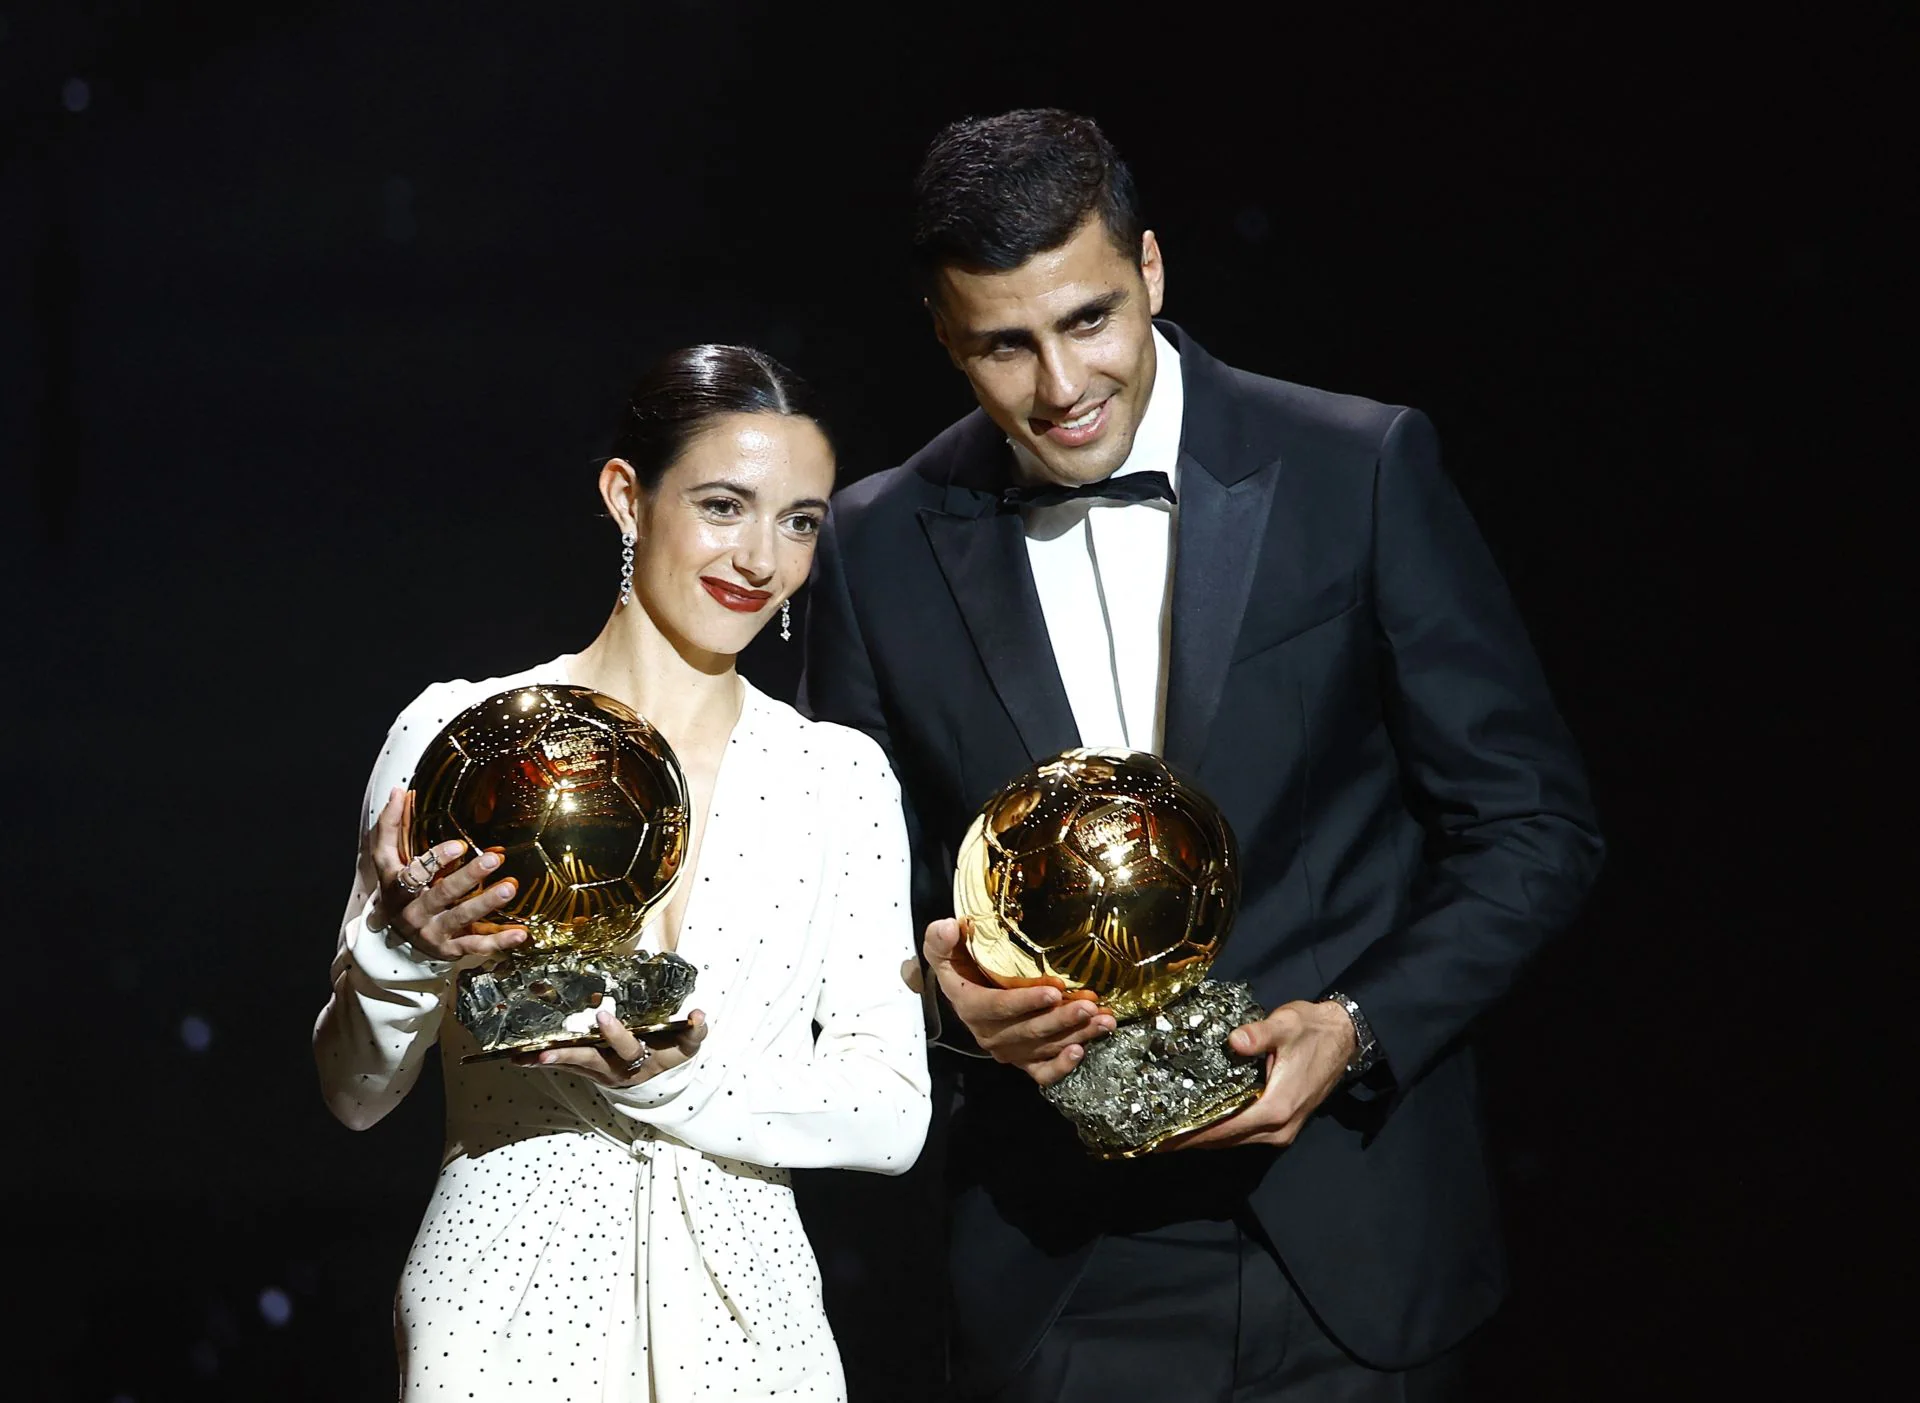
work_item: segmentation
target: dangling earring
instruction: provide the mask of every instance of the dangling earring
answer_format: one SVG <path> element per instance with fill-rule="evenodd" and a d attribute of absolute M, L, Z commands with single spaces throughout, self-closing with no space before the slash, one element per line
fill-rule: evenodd
<path fill-rule="evenodd" d="M 781 639 L 788 642 L 791 638 L 790 619 L 790 605 L 787 600 L 783 600 L 781 608 Z"/>
<path fill-rule="evenodd" d="M 623 607 L 631 603 L 632 591 L 632 579 L 634 567 L 634 547 L 636 539 L 634 532 L 629 531 L 622 534 L 622 559 L 619 604 Z"/>

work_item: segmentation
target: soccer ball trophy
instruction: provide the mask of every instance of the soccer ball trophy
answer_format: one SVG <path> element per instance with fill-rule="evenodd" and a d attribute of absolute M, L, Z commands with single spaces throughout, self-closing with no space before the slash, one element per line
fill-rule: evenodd
<path fill-rule="evenodd" d="M 493 877 L 516 881 L 516 897 L 493 917 L 493 926 L 524 926 L 528 943 L 460 973 L 455 1004 L 456 1017 L 480 1046 L 462 1061 L 605 1042 L 594 1022 L 603 1005 L 636 1034 L 663 1031 L 694 985 L 695 967 L 674 953 L 646 954 L 632 948 L 649 914 L 667 900 L 684 866 L 688 842 L 688 791 L 681 765 L 657 730 L 622 703 L 586 688 L 541 684 L 498 693 L 458 714 L 427 747 L 415 771 L 416 802 L 405 832 L 405 858 L 451 838 L 465 840 L 471 853 L 492 850 L 503 858 Z"/>
<path fill-rule="evenodd" d="M 1230 1115 L 1258 1098 L 1264 1084 L 1264 1059 L 1232 1053 L 1225 1041 L 1234 1028 L 1266 1016 L 1247 986 L 1204 979 L 1230 931 L 1240 896 L 1234 836 L 1218 809 L 1151 753 L 1119 749 L 1076 749 L 1063 752 L 1013 780 L 987 802 L 961 844 L 953 897 L 972 959 L 991 981 L 1006 988 L 1057 981 L 1069 991 L 1087 991 L 1116 1015 L 1116 1031 L 1087 1045 L 1082 1064 L 1041 1094 L 1072 1121 L 1084 1145 L 1099 1158 L 1129 1158 Z"/>

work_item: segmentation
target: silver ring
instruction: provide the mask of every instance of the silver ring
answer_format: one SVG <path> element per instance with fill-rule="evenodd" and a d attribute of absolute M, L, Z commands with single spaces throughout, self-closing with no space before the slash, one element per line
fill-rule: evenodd
<path fill-rule="evenodd" d="M 410 866 L 402 868 L 395 878 L 396 883 L 408 896 L 418 896 L 426 890 L 429 882 L 417 882 L 410 876 Z"/>
<path fill-rule="evenodd" d="M 429 848 L 423 852 L 415 859 L 420 865 L 429 884 L 441 866 L 441 862 L 435 850 Z"/>
<path fill-rule="evenodd" d="M 635 1058 L 626 1064 L 625 1071 L 630 1075 L 636 1072 L 648 1062 L 653 1054 L 654 1050 L 649 1044 L 642 1043 L 640 1054 Z"/>

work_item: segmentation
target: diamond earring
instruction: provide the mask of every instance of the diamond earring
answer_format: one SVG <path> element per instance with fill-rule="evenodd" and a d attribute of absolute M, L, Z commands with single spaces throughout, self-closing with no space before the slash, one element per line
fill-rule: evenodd
<path fill-rule="evenodd" d="M 781 639 L 788 642 L 791 638 L 790 617 L 790 603 L 784 599 L 781 608 Z"/>
<path fill-rule="evenodd" d="M 634 547 L 636 539 L 634 532 L 629 531 L 622 534 L 622 559 L 619 604 L 623 607 L 631 603 L 632 591 L 632 580 L 634 565 Z"/>

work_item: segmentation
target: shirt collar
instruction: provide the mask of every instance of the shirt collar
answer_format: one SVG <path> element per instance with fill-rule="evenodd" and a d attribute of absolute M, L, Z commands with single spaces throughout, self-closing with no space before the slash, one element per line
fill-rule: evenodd
<path fill-rule="evenodd" d="M 1179 352 L 1156 327 L 1150 328 L 1156 365 L 1152 392 L 1126 461 L 1110 476 L 1115 477 L 1143 471 L 1162 471 L 1178 492 L 1178 462 L 1184 414 L 1184 389 Z M 1025 464 L 1032 466 L 1031 454 L 1021 445 L 1007 439 L 1010 448 Z"/>

